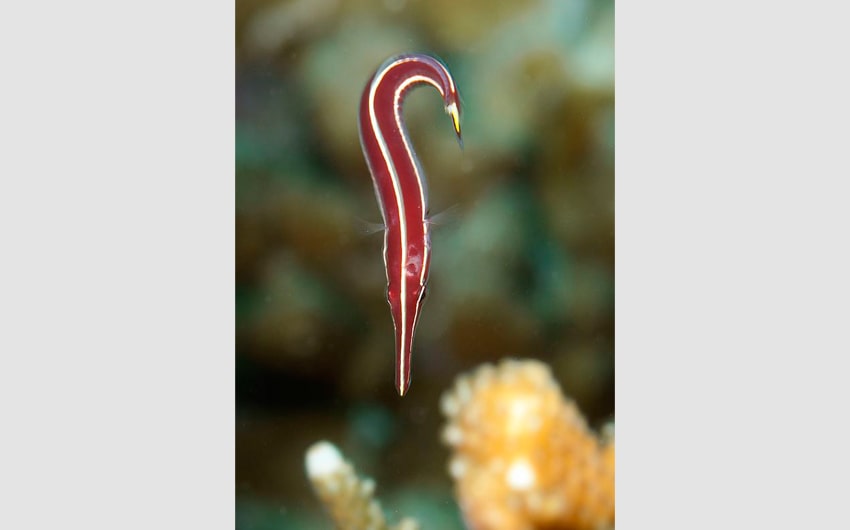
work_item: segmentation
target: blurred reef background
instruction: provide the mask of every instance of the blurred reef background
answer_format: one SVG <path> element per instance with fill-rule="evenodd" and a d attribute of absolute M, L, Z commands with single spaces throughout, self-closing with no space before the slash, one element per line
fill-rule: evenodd
<path fill-rule="evenodd" d="M 415 517 L 425 529 L 464 529 L 448 469 L 450 450 L 439 440 L 446 421 L 440 411 L 440 396 L 453 385 L 456 375 L 505 358 L 539 359 L 596 430 L 614 417 L 614 2 L 586 0 L 276 0 L 236 0 L 236 519 L 238 530 L 325 529 L 333 527 L 304 474 L 305 450 L 320 439 L 332 440 L 365 476 L 374 477 L 385 512 Z M 376 68 L 389 56 L 410 50 L 438 55 L 452 72 L 463 99 L 462 123 L 465 151 L 460 151 L 437 92 L 427 87 L 414 89 L 403 108 L 409 132 L 428 179 L 432 213 L 453 209 L 454 219 L 433 231 L 430 288 L 414 342 L 411 392 L 400 399 L 393 387 L 393 326 L 387 303 L 380 234 L 363 235 L 362 223 L 382 220 L 357 135 L 357 108 L 363 87 Z"/>

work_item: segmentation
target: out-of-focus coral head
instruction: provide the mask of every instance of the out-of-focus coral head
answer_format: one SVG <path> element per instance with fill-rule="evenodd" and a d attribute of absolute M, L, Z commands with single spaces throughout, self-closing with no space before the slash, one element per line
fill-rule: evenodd
<path fill-rule="evenodd" d="M 449 420 L 443 432 L 443 441 L 453 450 L 448 470 L 455 480 L 458 498 L 467 524 L 471 530 L 504 530 L 613 528 L 614 522 L 614 446 L 612 434 L 603 441 L 596 437 L 574 403 L 565 398 L 546 364 L 536 361 L 504 361 L 498 366 L 484 365 L 470 375 L 459 377 L 453 389 L 442 397 L 441 408 Z"/>

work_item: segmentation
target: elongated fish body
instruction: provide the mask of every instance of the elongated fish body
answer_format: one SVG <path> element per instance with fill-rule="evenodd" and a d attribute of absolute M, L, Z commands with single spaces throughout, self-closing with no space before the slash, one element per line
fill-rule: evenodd
<path fill-rule="evenodd" d="M 362 96 L 358 121 L 361 146 L 371 174 L 377 199 L 385 225 L 384 248 L 383 252 L 388 286 L 387 295 L 395 330 L 395 385 L 400 395 L 404 395 L 410 386 L 410 364 L 413 339 L 426 291 L 431 257 L 427 187 L 424 175 L 404 126 L 402 115 L 402 101 L 413 86 L 428 84 L 437 89 L 443 98 L 446 111 L 451 118 L 454 129 L 460 142 L 459 98 L 452 76 L 441 62 L 427 55 L 407 54 L 388 59 L 376 72 L 366 86 Z"/>

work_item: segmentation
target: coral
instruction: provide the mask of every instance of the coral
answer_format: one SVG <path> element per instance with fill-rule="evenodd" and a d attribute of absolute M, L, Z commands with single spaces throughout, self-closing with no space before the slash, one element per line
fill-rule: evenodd
<path fill-rule="evenodd" d="M 485 364 L 470 375 L 459 377 L 453 389 L 442 396 L 441 407 L 448 420 L 442 439 L 453 451 L 448 470 L 455 481 L 457 495 L 467 526 L 472 530 L 505 530 L 614 528 L 614 449 L 613 426 L 609 426 L 601 439 L 592 432 L 575 404 L 564 397 L 548 366 L 538 361 L 511 361 L 494 366 Z"/>
<path fill-rule="evenodd" d="M 375 485 L 373 481 L 359 478 L 352 467 L 343 457 L 338 449 L 331 442 L 321 441 L 311 446 L 307 451 L 305 461 L 306 471 L 316 493 L 329 512 L 338 530 L 419 530 L 419 525 L 415 520 L 408 518 L 403 519 L 396 525 L 392 527 L 388 525 L 378 502 L 373 496 Z"/>

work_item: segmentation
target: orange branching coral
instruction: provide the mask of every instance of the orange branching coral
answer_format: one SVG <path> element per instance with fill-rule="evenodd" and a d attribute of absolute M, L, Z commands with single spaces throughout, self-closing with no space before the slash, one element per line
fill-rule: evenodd
<path fill-rule="evenodd" d="M 608 428 L 603 440 L 598 439 L 591 431 L 574 403 L 566 400 L 546 365 L 537 361 L 504 361 L 498 366 L 484 365 L 470 375 L 459 377 L 453 389 L 442 396 L 441 407 L 449 421 L 443 432 L 443 440 L 453 451 L 449 471 L 455 481 L 457 494 L 467 525 L 472 530 L 559 530 L 614 528 L 614 451 L 613 426 Z"/>

